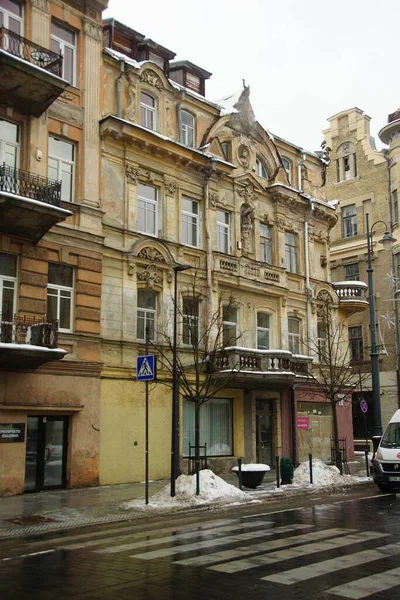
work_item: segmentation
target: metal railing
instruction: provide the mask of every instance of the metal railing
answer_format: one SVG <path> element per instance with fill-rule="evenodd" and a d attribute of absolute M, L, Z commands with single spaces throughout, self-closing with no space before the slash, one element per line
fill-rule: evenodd
<path fill-rule="evenodd" d="M 7 192 L 13 194 L 18 195 L 59 207 L 61 199 L 61 181 L 56 181 L 24 171 L 20 169 L 8 166 L 4 163 L 0 167 L 0 192 Z"/>
<path fill-rule="evenodd" d="M 0 316 L 0 342 L 7 344 L 25 344 L 53 349 L 58 347 L 58 321 L 51 321 L 41 318 L 15 314 L 13 315 L 2 313 Z"/>
<path fill-rule="evenodd" d="M 62 64 L 63 60 L 62 56 L 27 39 L 1 26 L 0 31 L 0 48 L 11 54 L 45 70 L 59 77 L 62 77 Z"/>

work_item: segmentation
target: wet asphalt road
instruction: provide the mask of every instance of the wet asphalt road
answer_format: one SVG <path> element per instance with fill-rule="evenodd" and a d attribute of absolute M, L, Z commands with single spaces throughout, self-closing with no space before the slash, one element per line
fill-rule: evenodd
<path fill-rule="evenodd" d="M 348 500 L 328 505 L 321 500 L 313 506 L 268 513 L 262 505 L 255 507 L 250 513 L 233 509 L 216 514 L 206 512 L 160 522 L 157 527 L 145 528 L 130 523 L 88 530 L 75 530 L 41 539 L 7 541 L 2 547 L 0 563 L 0 600 L 61 600 L 65 599 L 110 600 L 228 600 L 322 599 L 361 598 L 393 600 L 400 598 L 400 495 L 380 495 L 371 498 Z M 369 488 L 365 490 L 365 497 L 373 490 Z"/>

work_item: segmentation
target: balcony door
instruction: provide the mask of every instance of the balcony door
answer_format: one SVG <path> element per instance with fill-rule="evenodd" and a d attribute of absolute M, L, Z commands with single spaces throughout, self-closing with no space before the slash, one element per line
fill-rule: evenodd
<path fill-rule="evenodd" d="M 258 463 L 267 464 L 272 468 L 274 465 L 274 420 L 274 415 L 273 408 L 274 400 L 266 399 L 256 399 L 256 459 Z"/>
<path fill-rule="evenodd" d="M 10 169 L 14 169 L 18 167 L 19 157 L 19 129 L 17 124 L 4 120 L 0 120 L 0 168 L 4 165 Z M 7 182 L 7 173 L 5 173 L 0 180 L 0 190 L 8 191 L 4 186 Z"/>
<path fill-rule="evenodd" d="M 36 492 L 49 489 L 61 489 L 66 487 L 67 432 L 68 424 L 68 417 L 28 416 L 27 425 L 25 480 L 25 492 Z"/>
<path fill-rule="evenodd" d="M 18 35 L 23 35 L 23 7 L 21 3 L 14 0 L 3 0 L 0 9 L 0 27 L 4 27 L 9 30 Z"/>

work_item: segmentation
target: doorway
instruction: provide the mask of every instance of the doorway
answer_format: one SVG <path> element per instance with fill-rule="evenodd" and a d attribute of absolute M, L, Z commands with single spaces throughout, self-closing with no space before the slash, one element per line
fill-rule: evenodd
<path fill-rule="evenodd" d="M 50 489 L 61 489 L 66 487 L 66 465 L 67 449 L 68 417 L 28 416 L 27 423 L 27 430 L 25 476 L 25 492 L 35 492 Z"/>
<path fill-rule="evenodd" d="M 274 433 L 273 400 L 257 399 L 256 402 L 256 459 L 258 463 L 268 464 L 272 469 L 274 465 Z"/>

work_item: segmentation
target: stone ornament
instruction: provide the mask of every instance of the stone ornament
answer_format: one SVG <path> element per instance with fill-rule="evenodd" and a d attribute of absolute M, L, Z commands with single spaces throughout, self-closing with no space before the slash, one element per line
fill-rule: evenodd
<path fill-rule="evenodd" d="M 238 149 L 238 159 L 241 165 L 246 169 L 250 168 L 251 155 L 250 151 L 247 145 L 243 144 L 241 144 Z"/>
<path fill-rule="evenodd" d="M 44 12 L 49 13 L 50 13 L 50 4 L 49 0 L 32 0 L 32 5 L 36 8 Z"/>
<path fill-rule="evenodd" d="M 249 183 L 246 186 L 239 190 L 239 196 L 248 203 L 253 203 L 255 199 L 255 195 L 254 186 Z"/>
<path fill-rule="evenodd" d="M 128 88 L 128 104 L 123 113 L 125 119 L 136 123 L 136 88 L 134 84 L 130 81 Z"/>
<path fill-rule="evenodd" d="M 140 174 L 140 170 L 137 168 L 131 166 L 127 166 L 126 169 L 126 174 L 127 178 L 130 183 L 137 184 Z"/>
<path fill-rule="evenodd" d="M 85 35 L 86 35 L 97 41 L 101 41 L 102 39 L 103 31 L 102 27 L 100 27 L 95 23 L 85 18 L 84 23 L 84 31 Z"/>
<path fill-rule="evenodd" d="M 219 201 L 219 194 L 216 192 L 211 192 L 210 190 L 208 197 L 209 203 L 209 207 L 215 210 Z"/>
<path fill-rule="evenodd" d="M 163 256 L 159 250 L 153 247 L 150 246 L 142 248 L 140 251 L 137 256 L 140 258 L 157 262 L 161 262 L 165 263 L 166 262 Z"/>
<path fill-rule="evenodd" d="M 161 285 L 162 282 L 162 278 L 158 272 L 156 265 L 149 265 L 141 272 L 137 273 L 137 280 L 146 283 L 149 287 L 153 287 L 156 285 Z"/>
<path fill-rule="evenodd" d="M 176 193 L 178 189 L 178 185 L 175 181 L 164 178 L 164 182 L 166 194 L 170 196 L 174 196 Z"/>
<path fill-rule="evenodd" d="M 163 85 L 160 79 L 156 73 L 150 69 L 145 69 L 140 75 L 140 80 L 142 83 L 146 83 L 158 89 L 163 89 Z"/>
<path fill-rule="evenodd" d="M 252 207 L 247 204 L 243 204 L 241 208 L 241 236 L 242 248 L 244 252 L 248 253 L 251 249 L 251 236 L 253 229 L 253 220 L 254 212 Z"/>

